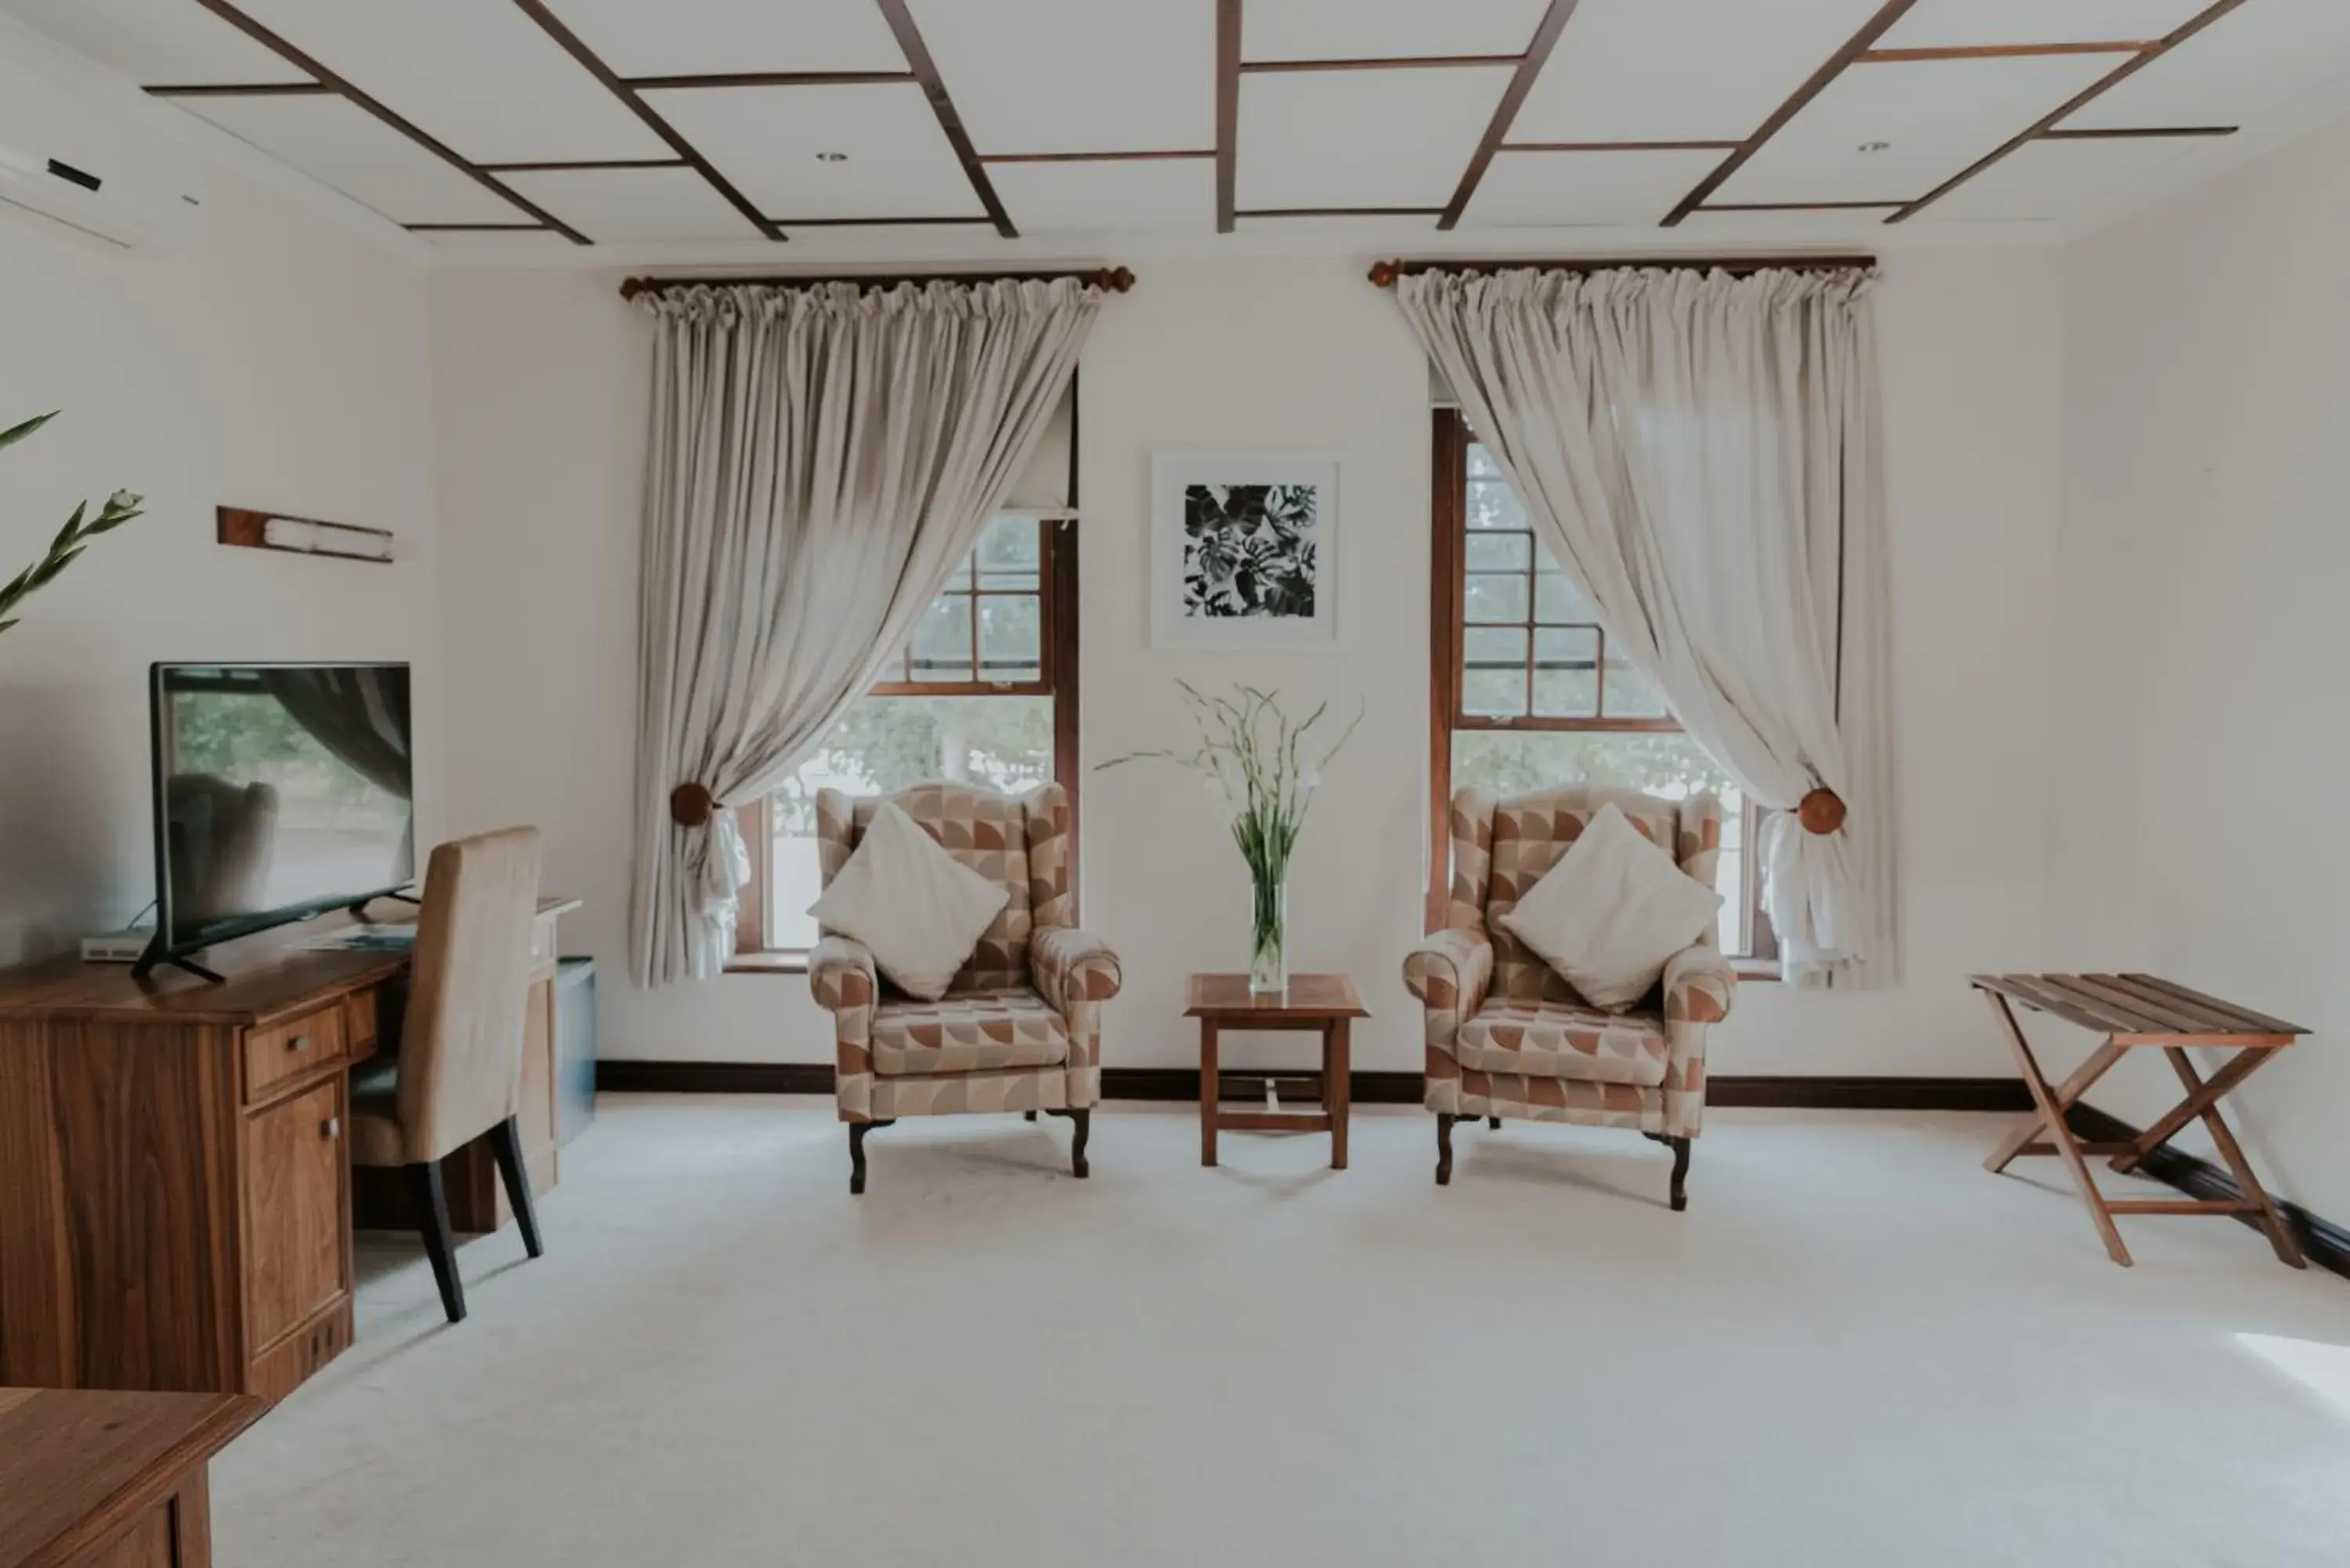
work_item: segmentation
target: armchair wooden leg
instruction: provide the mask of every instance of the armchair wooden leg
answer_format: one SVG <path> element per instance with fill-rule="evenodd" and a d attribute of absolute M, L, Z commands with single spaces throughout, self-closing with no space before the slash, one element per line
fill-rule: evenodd
<path fill-rule="evenodd" d="M 1435 1174 L 1436 1184 L 1440 1186 L 1449 1185 L 1451 1177 L 1452 1162 L 1451 1132 L 1453 1123 L 1461 1118 L 1448 1113 L 1438 1113 L 1437 1122 L 1439 1159 Z"/>
<path fill-rule="evenodd" d="M 1031 1123 L 1038 1121 L 1038 1112 L 1032 1109 L 1023 1113 L 1024 1120 Z"/>
<path fill-rule="evenodd" d="M 433 1271 L 447 1320 L 452 1324 L 463 1322 L 468 1314 L 453 1253 L 453 1242 L 442 1169 L 437 1160 L 405 1167 L 424 1244 Z"/>
<path fill-rule="evenodd" d="M 1502 1119 L 1497 1116 L 1488 1117 L 1488 1125 L 1491 1129 L 1499 1129 L 1502 1125 Z"/>
<path fill-rule="evenodd" d="M 1690 1160 L 1691 1140 L 1686 1137 L 1659 1137 L 1658 1140 L 1672 1148 L 1674 1158 L 1669 1190 L 1669 1207 L 1674 1213 L 1685 1210 L 1687 1206 L 1686 1178 Z"/>
<path fill-rule="evenodd" d="M 517 1118 L 510 1117 L 490 1131 L 493 1152 L 529 1257 L 535 1259 L 543 1256 L 543 1247 L 527 1169 L 523 1158 Z"/>
<path fill-rule="evenodd" d="M 866 1189 L 867 1168 L 864 1148 L 865 1137 L 870 1130 L 893 1125 L 893 1120 L 885 1120 L 850 1123 L 848 1127 L 852 1168 L 850 1189 L 852 1195 L 861 1195 Z"/>

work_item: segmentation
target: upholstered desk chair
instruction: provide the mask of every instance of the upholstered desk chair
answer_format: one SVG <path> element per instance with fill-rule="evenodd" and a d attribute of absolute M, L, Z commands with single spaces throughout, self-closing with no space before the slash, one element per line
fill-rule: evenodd
<path fill-rule="evenodd" d="M 849 1126 L 852 1194 L 865 1190 L 865 1135 L 901 1116 L 1014 1111 L 1066 1116 L 1074 1126 L 1072 1173 L 1085 1179 L 1090 1110 L 1100 1096 L 1098 1004 L 1116 995 L 1122 982 L 1118 961 L 1107 944 L 1074 928 L 1068 798 L 1057 784 L 1016 797 L 959 784 L 931 782 L 889 797 L 963 865 L 1004 886 L 1010 899 L 940 1002 L 925 1002 L 899 993 L 879 977 L 868 947 L 827 931 L 810 954 L 809 977 L 816 1001 L 836 1017 L 837 1116 Z M 847 863 L 882 800 L 825 790 L 816 804 L 821 876 L 827 887 Z"/>
<path fill-rule="evenodd" d="M 1563 857 L 1595 813 L 1610 801 L 1653 842 L 1669 849 L 1686 874 L 1712 888 L 1721 834 L 1722 807 L 1711 794 L 1676 803 L 1626 790 L 1575 786 L 1501 800 L 1476 789 L 1457 793 L 1450 805 L 1452 865 L 1446 926 L 1405 959 L 1403 978 L 1426 1008 L 1425 1106 L 1438 1116 L 1440 1186 L 1451 1181 L 1452 1126 L 1461 1119 L 1508 1117 L 1637 1129 L 1674 1151 L 1669 1206 L 1684 1210 L 1690 1142 L 1701 1130 L 1707 1027 L 1728 1015 L 1735 988 L 1734 971 L 1710 939 L 1670 958 L 1654 992 L 1621 1015 L 1590 1007 L 1558 973 L 1503 928 L 1499 920 Z"/>
<path fill-rule="evenodd" d="M 538 894 L 542 836 L 536 828 L 517 827 L 441 844 L 430 857 L 411 966 L 411 986 L 398 1054 L 365 1064 L 353 1074 L 351 1148 L 356 1165 L 405 1169 L 448 1321 L 461 1322 L 467 1313 L 455 1261 L 441 1164 L 442 1158 L 486 1132 L 530 1257 L 543 1253 L 516 1120 L 533 928 Z"/>

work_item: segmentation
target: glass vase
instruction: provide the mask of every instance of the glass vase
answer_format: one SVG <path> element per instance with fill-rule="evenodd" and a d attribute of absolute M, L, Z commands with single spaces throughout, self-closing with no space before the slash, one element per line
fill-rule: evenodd
<path fill-rule="evenodd" d="M 1253 907 L 1249 984 L 1252 994 L 1280 994 L 1286 992 L 1288 980 L 1285 951 L 1287 917 L 1287 893 L 1285 878 L 1252 876 Z"/>

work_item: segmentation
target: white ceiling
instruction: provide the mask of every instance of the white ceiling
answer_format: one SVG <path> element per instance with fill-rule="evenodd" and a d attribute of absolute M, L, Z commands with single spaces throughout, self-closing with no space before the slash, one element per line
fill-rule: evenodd
<path fill-rule="evenodd" d="M 1230 146 L 1219 149 L 1219 0 L 0 0 L 1 11 L 115 73 L 160 96 L 455 254 L 531 243 L 586 261 L 596 250 L 771 246 L 729 190 L 792 240 L 855 233 L 932 237 L 975 254 L 1016 237 L 1142 233 L 1430 235 L 1458 199 L 1461 233 L 1653 228 L 1866 238 L 1884 223 L 2075 223 L 2142 192 L 2199 176 L 2336 95 L 2350 74 L 2350 0 L 2248 0 L 2164 51 L 2173 34 L 2208 16 L 2213 0 L 1918 0 L 1868 45 L 1899 58 L 1849 57 L 1887 0 L 1578 0 L 1545 60 L 1528 59 L 1553 0 L 1242 0 Z M 2043 139 L 2024 134 L 2084 92 L 2089 99 Z M 1232 212 L 1219 213 L 1219 163 L 1230 169 Z M 1502 112 L 1522 74 L 1523 102 Z"/>

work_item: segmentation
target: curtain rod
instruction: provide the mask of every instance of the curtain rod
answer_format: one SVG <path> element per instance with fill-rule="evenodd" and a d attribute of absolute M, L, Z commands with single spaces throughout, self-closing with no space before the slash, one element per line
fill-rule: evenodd
<path fill-rule="evenodd" d="M 828 275 L 788 275 L 650 277 L 629 277 L 621 284 L 620 294 L 625 300 L 640 295 L 693 286 L 809 286 L 836 284 L 856 284 L 869 288 L 889 288 L 900 284 L 958 283 L 1073 279 L 1119 294 L 1131 290 L 1137 275 L 1127 266 L 1089 269 L 965 273 L 875 274 Z"/>
<path fill-rule="evenodd" d="M 1374 263 L 1368 272 L 1369 282 L 1382 288 L 1389 287 L 1400 276 L 1433 272 L 1482 274 L 1520 269 L 1552 270 L 1582 273 L 1619 268 L 1720 270 L 1741 276 L 1762 270 L 1819 271 L 1873 267 L 1878 259 L 1869 254 L 1761 256 L 1749 254 L 1739 256 L 1681 255 L 1662 257 L 1529 258 L 1457 260 L 1383 259 Z"/>

